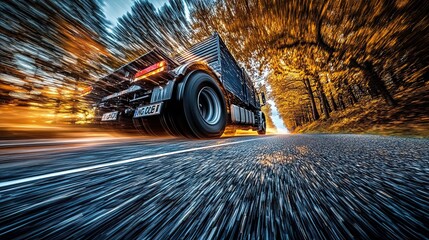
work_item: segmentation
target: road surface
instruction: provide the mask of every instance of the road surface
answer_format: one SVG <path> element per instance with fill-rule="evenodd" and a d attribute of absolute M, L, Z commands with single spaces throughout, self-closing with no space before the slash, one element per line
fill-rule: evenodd
<path fill-rule="evenodd" d="M 252 136 L 208 140 L 158 139 L 152 140 L 136 138 L 86 139 L 53 141 L 41 140 L 0 142 L 0 239 L 202 239 L 349 239 L 353 238 L 422 239 L 429 237 L 429 140 L 365 135 L 277 135 L 264 137 Z"/>

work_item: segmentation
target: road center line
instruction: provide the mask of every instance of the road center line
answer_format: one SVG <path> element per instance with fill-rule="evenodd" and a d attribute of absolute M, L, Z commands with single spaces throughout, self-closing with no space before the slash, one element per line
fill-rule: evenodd
<path fill-rule="evenodd" d="M 156 158 L 178 154 L 213 148 L 224 146 L 232 145 L 264 139 L 268 139 L 266 138 L 261 138 L 251 139 L 239 141 L 224 143 L 214 145 L 199 147 L 181 150 L 165 153 L 157 154 L 122 160 L 114 162 L 106 163 L 85 167 L 67 170 L 30 177 L 14 180 L 3 182 L 0 183 L 0 187 L 5 187 L 23 183 L 25 183 L 43 179 L 65 175 L 75 173 L 96 169 L 100 168 L 114 166 L 134 162 L 143 160 L 147 159 Z"/>

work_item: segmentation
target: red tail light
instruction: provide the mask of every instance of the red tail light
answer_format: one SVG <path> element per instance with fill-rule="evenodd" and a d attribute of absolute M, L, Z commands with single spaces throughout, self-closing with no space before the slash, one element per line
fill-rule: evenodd
<path fill-rule="evenodd" d="M 134 81 L 137 81 L 143 79 L 147 77 L 163 71 L 166 69 L 167 65 L 166 61 L 161 61 L 140 71 L 135 74 Z"/>

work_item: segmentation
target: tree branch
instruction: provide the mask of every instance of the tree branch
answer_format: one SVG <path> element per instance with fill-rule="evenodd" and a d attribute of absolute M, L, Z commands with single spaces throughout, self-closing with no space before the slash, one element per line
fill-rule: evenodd
<path fill-rule="evenodd" d="M 278 46 L 277 47 L 278 50 L 286 49 L 288 48 L 292 48 L 300 46 L 317 46 L 319 45 L 315 42 L 311 42 L 299 40 L 294 42 L 286 44 L 282 44 Z"/>
<path fill-rule="evenodd" d="M 330 56 L 329 59 L 330 59 L 332 55 L 336 50 L 332 47 L 327 44 L 324 39 L 322 35 L 321 31 L 323 20 L 323 19 L 321 16 L 317 23 L 316 31 L 317 31 L 316 41 L 318 45 L 319 46 L 327 52 L 328 52 Z"/>

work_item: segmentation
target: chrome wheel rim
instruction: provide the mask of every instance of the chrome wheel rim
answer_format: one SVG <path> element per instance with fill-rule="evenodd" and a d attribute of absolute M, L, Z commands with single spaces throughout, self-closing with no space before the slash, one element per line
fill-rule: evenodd
<path fill-rule="evenodd" d="M 206 122 L 211 125 L 218 123 L 221 117 L 221 105 L 220 100 L 217 95 L 215 91 L 210 87 L 205 86 L 201 89 L 198 94 L 197 101 L 198 107 L 200 114 L 204 120 Z"/>

